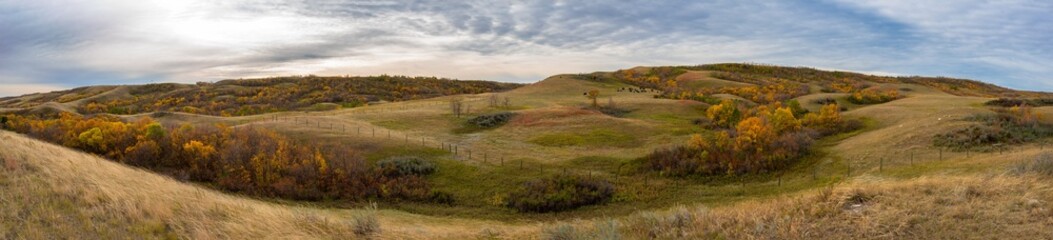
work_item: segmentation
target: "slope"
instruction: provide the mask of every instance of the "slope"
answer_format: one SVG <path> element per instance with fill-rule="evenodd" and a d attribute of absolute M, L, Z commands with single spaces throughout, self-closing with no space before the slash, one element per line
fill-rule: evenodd
<path fill-rule="evenodd" d="M 303 205 L 288 205 L 257 200 L 225 194 L 144 171 L 5 131 L 0 131 L 0 138 L 4 144 L 0 146 L 0 207 L 0 236 L 9 239 L 100 238 L 282 239 L 313 238 L 355 238 L 356 220 L 372 214 L 377 216 L 383 238 L 461 238 L 475 234 L 479 226 L 506 227 L 501 223 L 485 221 L 430 217 L 383 210 L 373 213 L 366 210 L 327 209 Z"/>

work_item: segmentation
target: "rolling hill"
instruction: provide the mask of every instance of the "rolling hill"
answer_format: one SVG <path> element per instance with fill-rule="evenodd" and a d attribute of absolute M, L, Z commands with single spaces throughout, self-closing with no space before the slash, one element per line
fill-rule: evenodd
<path fill-rule="evenodd" d="M 215 116 L 183 112 L 143 112 L 115 115 L 126 122 L 150 118 L 168 126 L 217 124 L 270 130 L 304 144 L 322 142 L 359 151 L 367 162 L 375 163 L 396 157 L 413 156 L 435 163 L 437 171 L 426 178 L 435 190 L 451 194 L 454 204 L 407 201 L 377 201 L 380 211 L 362 210 L 363 202 L 287 200 L 217 191 L 207 183 L 177 180 L 8 132 L 2 132 L 4 173 L 1 180 L 3 208 L 0 235 L 33 238 L 82 236 L 167 238 L 335 238 L 368 236 L 355 233 L 365 215 L 378 218 L 381 238 L 551 238 L 564 235 L 580 238 L 603 238 L 615 235 L 625 238 L 968 238 L 1035 237 L 1050 221 L 1051 185 L 1041 169 L 1047 139 L 1012 144 L 997 151 L 954 151 L 933 146 L 934 137 L 973 124 L 971 117 L 996 111 L 983 104 L 997 97 L 1047 97 L 1046 93 L 1017 91 L 975 81 L 941 78 L 868 76 L 860 74 L 758 65 L 720 64 L 684 67 L 641 67 L 613 72 L 556 75 L 530 85 L 459 94 L 442 94 L 322 111 L 278 111 L 240 116 Z M 694 135 L 716 131 L 695 123 L 720 99 L 737 99 L 744 107 L 794 101 L 810 112 L 820 112 L 825 98 L 840 103 L 843 118 L 860 120 L 861 128 L 817 139 L 808 154 L 779 169 L 747 174 L 674 177 L 640 168 L 640 159 L 657 150 L 686 144 Z M 522 213 L 505 207 L 509 189 L 535 179 L 555 178 L 567 174 L 607 180 L 617 189 L 609 202 L 556 213 Z M 82 87 L 69 92 L 31 95 L 0 100 L 14 112 L 47 111 L 94 115 L 81 110 L 94 99 L 124 100 L 134 87 Z M 899 97 L 883 103 L 854 104 L 846 98 L 867 89 L 895 89 Z M 469 118 L 511 111 L 515 116 L 498 127 L 482 128 L 466 123 Z M 586 95 L 591 89 L 599 92 L 598 102 L 617 111 L 591 107 Z M 167 97 L 190 85 L 151 93 Z M 463 104 L 465 117 L 455 116 L 450 105 Z M 1034 112 L 1044 113 L 1048 107 L 1037 107 Z"/>

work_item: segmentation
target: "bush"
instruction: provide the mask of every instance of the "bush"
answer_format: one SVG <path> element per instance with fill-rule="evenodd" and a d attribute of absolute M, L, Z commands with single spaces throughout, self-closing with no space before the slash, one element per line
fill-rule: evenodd
<path fill-rule="evenodd" d="M 939 134 L 933 138 L 933 146 L 943 147 L 958 151 L 972 150 L 983 151 L 994 151 L 1010 145 L 1023 143 L 1046 137 L 1053 136 L 1053 126 L 1046 124 L 1024 121 L 1011 114 L 1005 112 L 993 114 L 977 114 L 966 119 L 980 123 L 962 128 L 949 133 Z"/>
<path fill-rule="evenodd" d="M 500 126 L 508 122 L 511 118 L 515 116 L 515 113 L 511 112 L 500 112 L 491 114 L 481 115 L 476 117 L 468 120 L 469 124 L 484 128 L 490 128 Z"/>
<path fill-rule="evenodd" d="M 63 112 L 57 119 L 40 119 L 9 114 L 7 128 L 40 139 L 108 157 L 118 162 L 149 169 L 184 180 L 200 182 L 226 190 L 258 196 L 306 200 L 338 199 L 343 200 L 384 199 L 428 200 L 431 190 L 426 180 L 419 175 L 436 171 L 431 163 L 411 160 L 392 160 L 388 169 L 367 163 L 361 154 L 342 146 L 297 142 L 267 129 L 247 127 L 235 129 L 225 126 L 201 125 L 164 126 L 148 118 L 126 123 L 114 116 L 98 116 L 87 118 Z"/>
<path fill-rule="evenodd" d="M 850 102 L 857 104 L 875 104 L 888 102 L 894 100 L 901 98 L 899 91 L 895 89 L 885 90 L 864 89 L 859 91 L 853 91 L 847 99 Z"/>
<path fill-rule="evenodd" d="M 377 165 L 387 173 L 399 176 L 404 176 L 415 175 L 419 176 L 428 175 L 434 173 L 436 169 L 436 164 L 418 157 L 406 156 L 400 157 L 393 157 L 378 162 Z"/>
<path fill-rule="evenodd" d="M 429 200 L 434 203 L 442 204 L 447 205 L 452 205 L 455 203 L 455 199 L 451 193 L 440 191 L 435 191 L 429 196 Z"/>
<path fill-rule="evenodd" d="M 1023 105 L 1038 106 L 1048 106 L 1053 105 L 1053 98 L 1042 98 L 1026 99 L 1004 98 L 1000 98 L 998 99 L 989 101 L 984 104 L 990 106 L 1007 107 L 1011 107 Z"/>
<path fill-rule="evenodd" d="M 823 98 L 815 100 L 812 102 L 821 105 L 838 104 L 836 100 L 833 98 Z"/>
<path fill-rule="evenodd" d="M 1018 164 L 1012 167 L 1011 173 L 1018 175 L 1031 174 L 1036 174 L 1044 176 L 1053 176 L 1053 155 L 1046 153 L 1037 157 L 1030 161 L 1026 161 Z"/>
<path fill-rule="evenodd" d="M 566 223 L 561 223 L 555 226 L 546 228 L 542 230 L 543 239 L 550 240 L 569 240 L 580 239 L 580 235 L 574 227 Z"/>
<path fill-rule="evenodd" d="M 380 232 L 380 224 L 376 216 L 376 205 L 374 204 L 367 209 L 365 213 L 360 214 L 354 217 L 353 227 L 353 231 L 356 235 L 366 237 L 372 237 Z"/>
<path fill-rule="evenodd" d="M 735 174 L 756 173 L 771 171 L 789 165 L 807 153 L 814 140 L 820 136 L 818 132 L 808 129 L 797 130 L 770 137 L 770 141 L 753 144 L 742 144 L 735 147 L 735 143 L 741 142 L 734 131 L 725 131 L 707 135 L 692 136 L 692 143 L 688 146 L 678 146 L 656 150 L 638 160 L 646 170 L 657 171 L 670 176 Z"/>
<path fill-rule="evenodd" d="M 623 117 L 627 114 L 631 112 L 631 110 L 608 106 L 602 106 L 597 108 L 597 110 L 606 115 L 608 115 L 614 117 Z"/>
<path fill-rule="evenodd" d="M 634 231 L 644 233 L 651 239 L 681 239 L 685 238 L 685 232 L 692 224 L 696 220 L 697 216 L 681 205 L 668 214 L 651 212 L 643 214 L 638 218 L 632 220 L 636 223 L 629 226 Z"/>
<path fill-rule="evenodd" d="M 649 155 L 643 158 L 646 167 L 652 170 L 660 171 L 666 174 L 679 176 L 703 172 L 712 172 L 704 169 L 714 168 L 712 167 L 701 168 L 701 165 L 705 162 L 700 159 L 703 157 L 702 152 L 696 149 L 692 149 L 686 146 L 677 146 L 669 148 L 655 150 Z"/>
<path fill-rule="evenodd" d="M 519 188 L 509 194 L 506 206 L 522 212 L 535 212 L 539 213 L 569 210 L 588 205 L 598 204 L 608 201 L 614 194 L 614 186 L 608 181 L 568 175 L 560 175 L 544 179 L 534 180 L 525 183 Z"/>

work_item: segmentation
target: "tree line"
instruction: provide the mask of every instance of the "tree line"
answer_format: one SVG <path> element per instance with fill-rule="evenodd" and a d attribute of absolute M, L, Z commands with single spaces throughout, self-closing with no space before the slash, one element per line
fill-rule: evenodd
<path fill-rule="evenodd" d="M 861 127 L 861 123 L 853 120 L 846 120 L 841 117 L 838 105 L 832 104 L 823 106 L 818 113 L 809 112 L 800 107 L 798 103 L 789 100 L 785 105 L 780 102 L 749 108 L 744 105 L 731 100 L 725 100 L 718 104 L 712 105 L 706 111 L 706 118 L 695 122 L 710 130 L 699 134 L 694 134 L 686 144 L 675 147 L 656 150 L 649 155 L 642 158 L 645 168 L 671 175 L 730 175 L 771 171 L 784 166 L 805 155 L 813 142 L 817 139 L 831 134 L 850 130 Z"/>
<path fill-rule="evenodd" d="M 61 145 L 100 155 L 121 163 L 145 168 L 180 179 L 207 183 L 221 189 L 260 196 L 305 200 L 341 199 L 348 200 L 381 199 L 398 199 L 420 201 L 430 200 L 435 196 L 449 196 L 442 193 L 432 192 L 428 183 L 420 173 L 407 172 L 398 164 L 387 164 L 380 166 L 366 162 L 361 154 L 346 147 L 296 142 L 267 129 L 248 127 L 232 127 L 221 125 L 194 125 L 164 126 L 149 118 L 127 122 L 111 116 L 84 117 L 62 112 L 57 118 L 45 119 L 30 116 L 4 115 L 3 128 Z"/>
<path fill-rule="evenodd" d="M 200 83 L 193 85 L 168 83 L 131 86 L 129 92 L 131 96 L 112 99 L 91 100 L 77 107 L 78 112 L 86 114 L 104 113 L 117 114 L 133 114 L 157 111 L 167 111 L 224 116 L 241 116 L 283 111 L 329 108 L 318 104 L 330 104 L 334 106 L 354 107 L 377 101 L 402 101 L 450 95 L 504 91 L 516 88 L 521 84 L 481 81 L 464 81 L 430 77 L 414 77 L 381 75 L 364 77 L 330 77 L 308 76 L 263 78 L 259 79 L 227 80 L 211 83 Z"/>

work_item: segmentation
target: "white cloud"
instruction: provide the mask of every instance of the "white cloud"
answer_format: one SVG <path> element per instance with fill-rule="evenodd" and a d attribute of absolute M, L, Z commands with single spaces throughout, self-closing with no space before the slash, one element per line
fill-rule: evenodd
<path fill-rule="evenodd" d="M 42 84 L 4 84 L 0 85 L 0 97 L 5 96 L 15 96 L 27 94 L 36 93 L 48 92 L 65 89 L 66 88 L 60 85 Z"/>
<path fill-rule="evenodd" d="M 380 74 L 431 75 L 471 79 L 533 81 L 557 73 L 598 71 L 642 65 L 687 65 L 711 62 L 758 62 L 874 72 L 984 77 L 1007 76 L 1006 82 L 1020 86 L 1047 86 L 1027 79 L 1049 73 L 1050 47 L 1044 41 L 1053 38 L 1048 20 L 1049 4 L 1023 1 L 934 3 L 920 1 L 875 1 L 826 3 L 711 1 L 644 1 L 622 2 L 590 1 L 476 1 L 454 2 L 407 1 L 318 1 L 302 2 L 259 0 L 223 1 L 106 1 L 61 1 L 0 2 L 0 21 L 14 24 L 0 25 L 0 35 L 20 37 L 0 39 L 0 83 L 43 83 L 69 86 L 130 81 L 203 81 L 242 77 L 296 74 Z M 991 66 L 978 75 L 975 66 Z"/>

